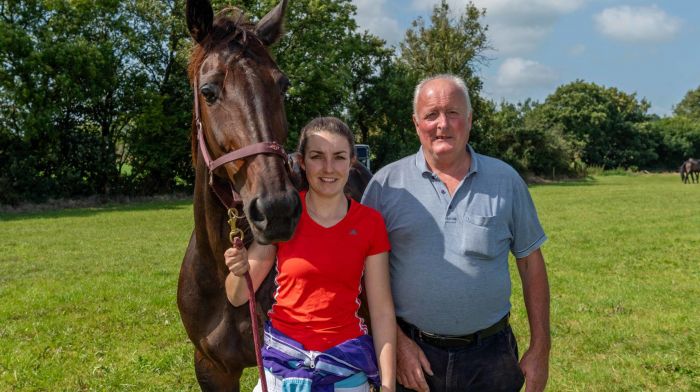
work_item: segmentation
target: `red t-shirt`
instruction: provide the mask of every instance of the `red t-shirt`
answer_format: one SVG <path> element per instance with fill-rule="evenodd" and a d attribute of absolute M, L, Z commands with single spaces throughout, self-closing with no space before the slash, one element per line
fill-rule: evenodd
<path fill-rule="evenodd" d="M 359 296 L 366 257 L 388 251 L 390 247 L 384 221 L 378 212 L 353 200 L 345 217 L 333 227 L 326 228 L 316 223 L 307 213 L 305 198 L 306 192 L 301 192 L 302 214 L 294 235 L 289 241 L 277 244 L 277 290 L 275 294 L 276 301 L 269 313 L 273 327 L 302 344 L 306 350 L 324 351 L 345 341 L 367 333 L 365 323 L 357 314 L 360 305 Z"/>

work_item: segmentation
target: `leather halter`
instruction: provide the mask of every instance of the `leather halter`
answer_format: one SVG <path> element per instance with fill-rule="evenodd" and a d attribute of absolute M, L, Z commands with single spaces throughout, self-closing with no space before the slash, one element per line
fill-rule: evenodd
<path fill-rule="evenodd" d="M 228 181 L 231 192 L 230 198 L 227 192 L 223 192 L 214 182 L 213 174 L 214 170 L 227 163 L 246 158 L 260 154 L 274 154 L 280 156 L 284 161 L 287 171 L 289 171 L 289 166 L 288 157 L 284 150 L 283 146 L 274 141 L 268 142 L 261 142 L 245 146 L 236 150 L 227 153 L 213 160 L 209 153 L 205 139 L 202 122 L 200 116 L 198 80 L 196 75 L 193 83 L 195 121 L 197 132 L 198 145 L 205 163 L 209 172 L 209 185 L 225 207 L 229 208 L 233 206 L 242 204 L 242 199 L 239 193 L 233 186 L 230 181 Z"/>

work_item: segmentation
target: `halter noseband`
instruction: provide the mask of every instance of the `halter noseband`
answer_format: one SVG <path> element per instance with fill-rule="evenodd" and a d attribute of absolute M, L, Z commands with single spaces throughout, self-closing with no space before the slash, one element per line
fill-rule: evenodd
<path fill-rule="evenodd" d="M 259 154 L 272 154 L 280 156 L 284 160 L 285 166 L 289 171 L 288 157 L 281 145 L 275 141 L 254 143 L 227 153 L 213 160 L 210 155 L 206 143 L 201 120 L 200 115 L 198 92 L 198 79 L 195 75 L 193 88 L 194 94 L 194 101 L 195 121 L 197 132 L 198 145 L 209 173 L 209 185 L 225 207 L 229 208 L 234 204 L 240 204 L 242 200 L 238 191 L 233 186 L 229 181 L 232 194 L 232 199 L 227 202 L 228 197 L 222 196 L 226 194 L 217 189 L 213 180 L 213 174 L 214 170 L 225 164 Z"/>

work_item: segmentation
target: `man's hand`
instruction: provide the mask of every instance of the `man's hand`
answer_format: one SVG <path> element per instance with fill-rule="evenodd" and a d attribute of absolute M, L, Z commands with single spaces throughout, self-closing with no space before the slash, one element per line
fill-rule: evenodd
<path fill-rule="evenodd" d="M 429 388 L 425 379 L 424 372 L 432 376 L 433 374 L 430 364 L 422 350 L 415 342 L 405 335 L 401 329 L 397 327 L 397 380 L 404 387 L 415 390 L 419 392 L 429 392 Z"/>
<path fill-rule="evenodd" d="M 524 354 L 520 362 L 520 367 L 525 377 L 526 387 L 525 392 L 539 392 L 543 391 L 546 385 L 548 378 L 549 352 L 540 352 L 543 350 L 536 350 L 528 349 Z"/>

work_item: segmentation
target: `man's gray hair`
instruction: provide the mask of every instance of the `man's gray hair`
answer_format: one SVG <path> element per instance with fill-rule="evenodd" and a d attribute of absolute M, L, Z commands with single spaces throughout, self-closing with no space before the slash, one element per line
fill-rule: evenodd
<path fill-rule="evenodd" d="M 418 99 L 420 93 L 425 84 L 434 80 L 441 79 L 450 81 L 454 83 L 463 93 L 466 99 L 468 114 L 472 113 L 472 108 L 469 96 L 468 89 L 465 82 L 461 77 L 451 74 L 439 74 L 437 75 L 431 76 L 424 79 L 419 82 L 414 91 L 413 104 L 413 114 L 415 115 L 417 111 L 417 107 Z"/>

